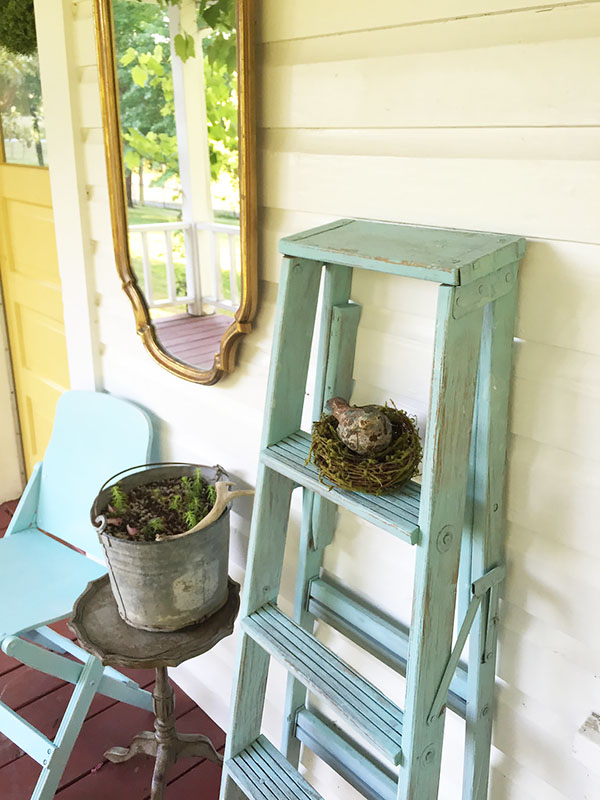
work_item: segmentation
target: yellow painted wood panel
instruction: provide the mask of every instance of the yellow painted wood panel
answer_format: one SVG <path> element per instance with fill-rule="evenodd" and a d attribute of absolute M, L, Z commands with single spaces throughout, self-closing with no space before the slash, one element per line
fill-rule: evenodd
<path fill-rule="evenodd" d="M 57 399 L 69 386 L 69 377 L 60 279 L 55 238 L 48 170 L 39 168 L 0 164 L 0 274 L 2 282 L 26 469 L 29 475 L 34 464 L 42 458 L 50 437 Z"/>
<path fill-rule="evenodd" d="M 24 168 L 20 165 L 4 164 L 0 173 L 0 187 L 3 197 L 12 200 L 21 200 L 50 209 L 52 204 L 48 172 L 47 168 L 33 167 Z"/>

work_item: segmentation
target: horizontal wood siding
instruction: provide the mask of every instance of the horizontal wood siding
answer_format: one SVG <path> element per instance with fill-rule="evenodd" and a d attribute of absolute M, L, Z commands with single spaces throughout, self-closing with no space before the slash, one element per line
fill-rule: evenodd
<path fill-rule="evenodd" d="M 280 259 L 276 248 L 280 237 L 342 217 L 360 217 L 522 234 L 530 239 L 521 274 L 512 394 L 508 502 L 508 582 L 503 608 L 497 713 L 490 798 L 494 800 L 587 800 L 600 796 L 598 781 L 571 755 L 571 739 L 591 709 L 600 710 L 598 603 L 600 460 L 600 237 L 598 189 L 600 182 L 600 2 L 522 3 L 506 0 L 424 0 L 420 2 L 337 0 L 257 0 L 258 20 L 260 255 L 260 308 L 256 329 L 242 344 L 236 373 L 212 387 L 195 386 L 168 375 L 144 352 L 114 268 L 102 136 L 91 0 L 73 1 L 81 137 L 98 301 L 102 381 L 107 390 L 139 401 L 156 416 L 164 457 L 221 463 L 251 485 L 255 480 Z M 354 281 L 352 298 L 364 304 L 358 338 L 354 397 L 358 402 L 394 400 L 426 425 L 436 288 L 408 279 L 359 274 Z M 413 554 L 408 546 L 342 511 L 335 543 L 326 553 L 325 567 L 388 612 L 407 620 L 412 598 Z M 233 638 L 196 663 L 178 669 L 178 679 L 221 724 L 225 724 L 235 648 Z M 394 673 L 322 625 L 320 636 L 401 706 L 404 688 Z M 460 798 L 462 722 L 450 719 L 441 788 L 444 800 Z M 306 753 L 307 775 L 326 798 L 354 798 L 353 789 Z M 243 569 L 251 504 L 246 501 L 232 514 L 234 575 Z M 277 742 L 284 683 L 283 671 L 274 666 L 269 687 L 265 730 Z M 290 611 L 298 530 L 296 505 L 279 605 Z"/>

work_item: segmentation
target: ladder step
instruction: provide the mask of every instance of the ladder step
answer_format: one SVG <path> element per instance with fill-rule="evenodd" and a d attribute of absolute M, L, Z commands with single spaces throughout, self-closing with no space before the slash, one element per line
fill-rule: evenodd
<path fill-rule="evenodd" d="M 329 702 L 394 764 L 399 764 L 401 755 L 403 712 L 382 693 L 310 634 L 298 626 L 273 604 L 269 603 L 242 621 L 243 628 L 258 644 L 279 661 L 312 692 Z"/>
<path fill-rule="evenodd" d="M 362 794 L 368 800 L 397 800 L 397 777 L 392 769 L 384 766 L 333 722 L 316 711 L 310 711 L 304 707 L 297 713 L 295 733 L 295 737 L 326 763 Z"/>
<path fill-rule="evenodd" d="M 414 545 L 419 541 L 420 531 L 418 525 L 421 487 L 411 480 L 394 492 L 377 497 L 373 495 L 357 492 L 349 492 L 320 481 L 317 468 L 311 463 L 307 463 L 311 442 L 311 436 L 303 431 L 298 431 L 262 451 L 260 460 L 268 467 L 293 480 L 300 485 L 318 494 L 383 529 Z"/>
<path fill-rule="evenodd" d="M 324 800 L 291 765 L 284 757 L 262 734 L 254 742 L 238 754 L 224 763 L 224 768 L 249 800 L 306 800 Z"/>
<path fill-rule="evenodd" d="M 325 578 L 312 579 L 309 586 L 308 601 L 308 611 L 316 618 L 322 620 L 399 673 L 405 677 L 408 658 L 409 628 L 390 618 L 358 596 Z M 467 677 L 467 666 L 463 663 L 459 663 L 448 693 L 447 707 L 464 718 L 466 717 Z"/>

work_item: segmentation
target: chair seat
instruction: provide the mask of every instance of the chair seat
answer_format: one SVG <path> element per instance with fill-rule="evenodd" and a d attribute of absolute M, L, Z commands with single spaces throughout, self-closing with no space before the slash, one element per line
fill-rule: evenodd
<path fill-rule="evenodd" d="M 104 575 L 106 568 L 49 537 L 35 528 L 30 528 L 0 539 L 0 641 L 4 636 L 17 634 L 58 620 L 70 615 L 74 600 L 85 588 L 87 583 Z"/>

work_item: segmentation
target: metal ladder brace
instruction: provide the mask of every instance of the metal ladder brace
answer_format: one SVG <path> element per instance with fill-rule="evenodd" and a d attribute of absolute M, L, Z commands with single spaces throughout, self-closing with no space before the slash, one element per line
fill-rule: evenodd
<path fill-rule="evenodd" d="M 320 796 L 297 771 L 301 743 L 313 750 L 369 800 L 436 800 L 438 793 L 445 710 L 449 708 L 466 718 L 463 800 L 483 800 L 487 797 L 499 592 L 505 571 L 503 563 L 504 487 L 508 402 L 518 263 L 526 247 L 523 239 L 511 236 L 363 221 L 341 220 L 281 240 L 283 261 L 246 578 L 242 603 L 242 626 L 220 800 L 320 800 Z M 350 301 L 352 272 L 355 267 L 439 283 L 432 386 L 421 486 L 412 482 L 381 498 L 320 484 L 315 467 L 306 463 L 311 437 L 300 428 L 320 282 L 324 272 L 314 419 L 319 418 L 327 398 L 350 394 L 360 307 Z M 320 574 L 324 550 L 333 539 L 339 505 L 417 548 L 412 624 L 406 628 Z M 406 699 L 403 711 L 311 634 L 316 619 L 324 620 L 406 678 Z M 293 620 L 277 607 L 292 490 L 303 490 L 302 525 Z M 289 672 L 281 754 L 260 732 L 270 657 L 280 661 Z M 324 700 L 373 747 L 369 750 L 326 716 L 307 707 L 308 692 Z M 460 629 L 453 643 L 456 602 Z M 468 639 L 468 665 L 459 661 Z"/>

